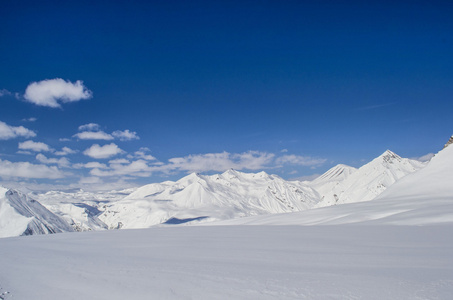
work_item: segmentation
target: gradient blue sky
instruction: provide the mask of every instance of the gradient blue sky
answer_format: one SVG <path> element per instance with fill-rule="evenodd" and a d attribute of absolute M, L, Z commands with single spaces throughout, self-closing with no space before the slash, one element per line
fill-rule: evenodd
<path fill-rule="evenodd" d="M 289 178 L 319 174 L 338 163 L 359 166 L 389 149 L 404 157 L 419 157 L 439 150 L 453 132 L 453 2 L 448 1 L 313 1 L 37 1 L 0 1 L 0 121 L 10 128 L 23 127 L 34 132 L 35 136 L 17 135 L 0 139 L 0 175 L 4 184 L 21 184 L 35 188 L 92 187 L 121 187 L 178 178 L 192 171 L 211 173 L 230 167 L 248 171 L 264 171 Z M 58 108 L 37 105 L 24 98 L 26 87 L 33 83 L 59 78 L 74 84 L 79 79 L 92 94 L 90 99 L 64 103 Z M 111 135 L 115 130 L 134 132 L 139 139 L 84 140 L 76 137 L 80 125 L 98 123 L 97 130 Z M 83 152 L 94 144 L 104 146 L 113 143 L 124 151 L 106 158 L 93 158 Z M 50 151 L 20 150 L 19 145 L 29 140 L 49 145 Z M 98 169 L 83 164 L 90 162 L 102 163 Z M 61 155 L 63 146 L 77 153 Z"/>

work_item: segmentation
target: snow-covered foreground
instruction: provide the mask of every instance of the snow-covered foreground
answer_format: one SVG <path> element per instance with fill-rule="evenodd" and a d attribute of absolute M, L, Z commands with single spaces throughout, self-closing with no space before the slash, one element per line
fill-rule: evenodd
<path fill-rule="evenodd" d="M 453 225 L 438 226 L 375 226 L 353 225 L 327 226 L 192 226 L 60 234 L 54 235 L 8 238 L 0 240 L 0 286 L 6 299 L 229 299 L 450 299 L 453 292 Z"/>

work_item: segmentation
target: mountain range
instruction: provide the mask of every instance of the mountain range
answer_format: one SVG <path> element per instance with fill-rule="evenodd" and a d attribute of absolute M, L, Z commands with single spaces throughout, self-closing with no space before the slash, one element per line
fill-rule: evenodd
<path fill-rule="evenodd" d="M 39 194 L 35 193 L 24 194 L 16 190 L 2 188 L 0 201 L 0 237 L 75 231 L 101 230 L 125 228 L 145 228 L 153 226 L 168 226 L 178 224 L 196 224 L 272 214 L 290 213 L 348 204 L 373 200 L 401 179 L 412 173 L 416 174 L 424 170 L 426 164 L 412 159 L 403 158 L 388 150 L 381 155 L 358 169 L 342 164 L 336 166 L 312 181 L 287 181 L 278 176 L 265 173 L 245 173 L 230 169 L 221 174 L 207 175 L 193 173 L 176 181 L 149 184 L 135 189 L 97 193 L 78 191 L 73 193 L 54 191 Z"/>

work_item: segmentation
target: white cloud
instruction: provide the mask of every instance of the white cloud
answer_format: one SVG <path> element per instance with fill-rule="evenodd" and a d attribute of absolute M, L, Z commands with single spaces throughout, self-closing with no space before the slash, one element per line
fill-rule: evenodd
<path fill-rule="evenodd" d="M 19 149 L 24 150 L 29 150 L 37 152 L 49 152 L 53 150 L 47 144 L 40 142 L 36 142 L 29 140 L 24 142 L 19 143 Z"/>
<path fill-rule="evenodd" d="M 132 161 L 130 164 L 114 164 L 110 165 L 111 169 L 107 171 L 103 171 L 99 169 L 92 169 L 90 172 L 91 175 L 96 176 L 111 176 L 126 175 L 130 175 L 142 177 L 147 177 L 151 175 L 150 169 L 146 161 L 142 160 Z"/>
<path fill-rule="evenodd" d="M 100 130 L 100 125 L 95 123 L 88 123 L 90 124 L 85 124 L 78 127 L 78 130 L 81 131 L 96 131 Z"/>
<path fill-rule="evenodd" d="M 71 139 L 67 138 L 59 138 L 60 143 L 61 142 L 64 142 L 71 141 Z"/>
<path fill-rule="evenodd" d="M 130 161 L 126 159 L 122 158 L 120 159 L 110 160 L 109 163 L 112 164 L 126 164 L 130 163 Z"/>
<path fill-rule="evenodd" d="M 9 95 L 13 94 L 11 92 L 5 89 L 1 89 L 0 92 L 0 97 Z"/>
<path fill-rule="evenodd" d="M 83 152 L 86 155 L 93 158 L 100 159 L 108 158 L 124 152 L 123 150 L 119 148 L 116 144 L 112 143 L 107 145 L 101 146 L 99 144 L 95 144 L 90 147 Z"/>
<path fill-rule="evenodd" d="M 85 131 L 76 134 L 72 136 L 82 140 L 112 140 L 114 139 L 113 136 L 102 131 Z"/>
<path fill-rule="evenodd" d="M 32 152 L 28 151 L 19 150 L 15 153 L 19 154 L 30 155 L 34 154 Z"/>
<path fill-rule="evenodd" d="M 227 152 L 219 153 L 215 153 L 201 154 L 169 159 L 170 164 L 158 168 L 173 170 L 179 170 L 191 172 L 216 171 L 224 171 L 231 168 L 238 170 L 246 169 L 250 170 L 254 170 L 266 168 L 269 163 L 273 161 L 274 154 L 255 151 L 250 151 L 240 154 L 231 154 Z"/>
<path fill-rule="evenodd" d="M 113 132 L 112 135 L 122 141 L 127 141 L 135 139 L 140 139 L 136 132 L 132 132 L 126 129 L 127 130 L 122 131 L 118 130 Z"/>
<path fill-rule="evenodd" d="M 112 181 L 104 182 L 102 178 L 94 176 L 89 177 L 83 177 L 80 179 L 78 184 L 74 185 L 74 187 L 81 187 L 85 190 L 98 191 L 105 191 L 120 190 L 138 186 L 127 181 L 126 182 L 127 178 L 120 178 L 116 181 Z"/>
<path fill-rule="evenodd" d="M 146 153 L 151 151 L 150 150 L 150 149 L 146 147 L 141 147 L 139 150 L 134 153 L 134 155 L 128 155 L 129 158 L 133 158 L 134 157 L 142 159 L 152 161 L 150 160 L 155 160 L 157 159 L 153 156 L 149 154 Z"/>
<path fill-rule="evenodd" d="M 64 167 L 66 168 L 70 167 L 70 163 L 68 159 L 64 157 L 62 158 L 56 159 L 58 158 L 48 158 L 42 154 L 40 152 L 38 155 L 37 153 L 36 159 L 40 162 L 46 164 L 56 164 L 60 167 Z"/>
<path fill-rule="evenodd" d="M 321 165 L 327 161 L 326 159 L 318 158 L 314 158 L 306 156 L 289 155 L 285 155 L 276 159 L 276 163 L 279 164 L 288 164 L 292 165 L 309 166 L 314 166 Z"/>
<path fill-rule="evenodd" d="M 111 135 L 101 130 L 100 129 L 100 125 L 95 123 L 90 123 L 79 126 L 78 131 L 82 131 L 72 136 L 79 139 L 86 140 L 112 140 L 116 138 L 122 141 L 127 141 L 135 139 L 140 139 L 136 132 L 132 132 L 129 130 L 119 131 L 121 130 L 114 131 Z"/>
<path fill-rule="evenodd" d="M 104 169 L 108 169 L 107 165 L 97 162 L 90 162 L 83 164 L 84 163 L 75 164 L 74 163 L 73 168 L 78 169 L 84 168 L 91 169 L 95 168 Z"/>
<path fill-rule="evenodd" d="M 78 80 L 74 83 L 59 78 L 46 80 L 30 83 L 25 91 L 24 98 L 28 101 L 37 105 L 56 108 L 61 106 L 59 102 L 65 103 L 79 101 L 83 99 L 88 99 L 92 97 L 92 92 L 85 87 L 82 81 Z"/>
<path fill-rule="evenodd" d="M 24 137 L 28 138 L 37 136 L 36 135 L 36 133 L 22 126 L 11 126 L 1 121 L 0 122 L 0 140 L 5 140 L 14 138 L 19 137 Z"/>
<path fill-rule="evenodd" d="M 26 178 L 55 179 L 64 177 L 64 174 L 55 166 L 51 166 L 32 164 L 28 162 L 12 162 L 5 160 L 0 160 L 0 177 L 5 178 L 17 177 Z"/>
<path fill-rule="evenodd" d="M 77 150 L 73 150 L 68 147 L 64 146 L 66 147 L 63 147 L 61 151 L 59 151 L 55 152 L 55 155 L 62 156 L 68 155 L 70 154 L 74 154 L 78 152 Z"/>
<path fill-rule="evenodd" d="M 80 184 L 84 185 L 85 184 L 98 184 L 103 182 L 101 178 L 97 177 L 96 177 L 90 176 L 92 177 L 84 177 L 80 178 L 79 183 Z"/>
<path fill-rule="evenodd" d="M 239 170 L 245 169 L 254 170 L 266 168 L 268 164 L 272 162 L 274 154 L 253 151 L 237 154 L 231 154 L 227 152 L 190 155 L 183 157 L 171 158 L 167 164 L 159 163 L 152 163 L 152 165 L 148 165 L 150 162 L 143 159 L 139 159 L 128 164 L 111 164 L 109 170 L 104 170 L 94 169 L 89 173 L 94 176 L 116 176 L 120 175 L 141 176 L 145 177 L 150 175 L 154 172 L 162 172 L 166 173 L 174 171 L 199 172 L 210 171 L 224 171 L 231 168 Z M 141 152 L 150 151 L 147 148 L 144 148 L 136 152 Z"/>

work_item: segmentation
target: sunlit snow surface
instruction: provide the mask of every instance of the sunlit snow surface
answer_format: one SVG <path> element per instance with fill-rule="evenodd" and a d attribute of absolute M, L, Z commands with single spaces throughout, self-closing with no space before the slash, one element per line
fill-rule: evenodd
<path fill-rule="evenodd" d="M 0 274 L 0 284 L 4 291 L 10 292 L 11 299 L 449 299 L 453 293 L 453 243 L 452 226 L 309 226 L 221 226 L 183 227 L 77 233 L 1 239 Z"/>

